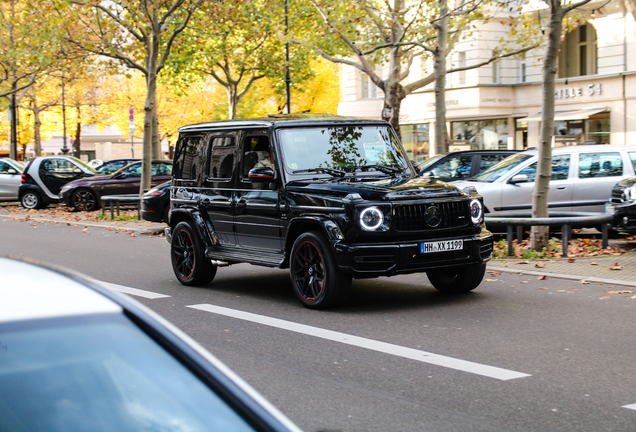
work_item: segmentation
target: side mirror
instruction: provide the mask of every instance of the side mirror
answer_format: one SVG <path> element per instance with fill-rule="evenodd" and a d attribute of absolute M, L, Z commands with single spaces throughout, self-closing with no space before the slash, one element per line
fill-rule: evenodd
<path fill-rule="evenodd" d="M 523 174 L 519 174 L 517 175 L 516 175 L 511 178 L 508 183 L 512 184 L 523 183 L 528 182 L 528 175 Z"/>
<path fill-rule="evenodd" d="M 432 171 L 428 171 L 420 175 L 426 178 L 435 178 L 435 176 L 433 172 Z"/>
<path fill-rule="evenodd" d="M 7 173 L 11 175 L 15 175 L 19 173 L 14 169 L 13 168 L 9 168 L 7 172 Z"/>
<path fill-rule="evenodd" d="M 275 178 L 275 174 L 273 169 L 269 167 L 255 167 L 250 170 L 248 176 L 249 180 L 254 183 L 272 182 Z"/>

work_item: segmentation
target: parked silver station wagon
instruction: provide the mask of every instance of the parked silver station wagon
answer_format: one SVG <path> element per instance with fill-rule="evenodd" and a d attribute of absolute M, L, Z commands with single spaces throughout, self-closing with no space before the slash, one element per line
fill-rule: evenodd
<path fill-rule="evenodd" d="M 609 201 L 612 189 L 616 183 L 634 175 L 636 162 L 636 146 L 618 145 L 584 145 L 552 148 L 552 173 L 548 198 L 549 210 L 563 212 L 605 212 L 605 204 Z M 538 159 L 538 150 L 529 150 L 511 156 L 469 180 L 450 182 L 461 189 L 467 186 L 474 186 L 479 194 L 483 196 L 486 214 L 508 211 L 529 212 L 532 207 L 532 196 Z"/>

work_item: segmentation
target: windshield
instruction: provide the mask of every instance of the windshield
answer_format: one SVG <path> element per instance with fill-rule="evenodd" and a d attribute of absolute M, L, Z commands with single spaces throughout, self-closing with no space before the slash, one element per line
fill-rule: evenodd
<path fill-rule="evenodd" d="M 97 174 L 97 171 L 92 167 L 83 161 L 77 158 L 73 157 L 71 157 L 76 164 L 79 165 L 80 165 L 87 171 L 94 174 Z"/>
<path fill-rule="evenodd" d="M 486 170 L 476 175 L 472 180 L 483 182 L 493 182 L 505 175 L 509 172 L 517 167 L 522 162 L 532 157 L 532 154 L 515 154 L 505 159 Z"/>
<path fill-rule="evenodd" d="M 446 155 L 444 154 L 441 154 L 430 157 L 419 164 L 420 171 L 425 171 L 425 170 Z"/>
<path fill-rule="evenodd" d="M 398 173 L 411 173 L 408 160 L 404 152 L 387 127 L 381 126 L 327 126 L 321 127 L 290 129 L 280 130 L 279 135 L 284 164 L 286 171 L 292 174 L 310 173 L 322 173 L 334 176 L 342 176 L 347 173 L 373 171 L 385 174 Z"/>

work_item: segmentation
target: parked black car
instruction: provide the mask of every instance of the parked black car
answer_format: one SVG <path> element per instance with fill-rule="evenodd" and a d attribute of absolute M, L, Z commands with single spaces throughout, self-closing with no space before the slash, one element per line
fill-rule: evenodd
<path fill-rule="evenodd" d="M 447 153 L 433 156 L 425 160 L 418 165 L 420 175 L 434 178 L 449 182 L 452 181 L 471 178 L 509 156 L 518 152 L 518 150 L 468 150 Z"/>
<path fill-rule="evenodd" d="M 176 278 L 185 286 L 210 283 L 220 265 L 243 263 L 290 269 L 292 286 L 301 304 L 311 308 L 325 308 L 343 303 L 349 293 L 352 279 L 426 272 L 431 283 L 440 291 L 458 293 L 473 290 L 480 284 L 493 251 L 493 236 L 484 226 L 482 198 L 469 188 L 465 192 L 441 181 L 417 176 L 393 129 L 387 122 L 327 115 L 279 115 L 266 118 L 207 123 L 181 127 L 176 148 L 171 193 L 171 214 L 166 236 L 171 245 L 171 258 Z"/>
<path fill-rule="evenodd" d="M 170 189 L 171 181 L 168 181 L 148 191 L 142 196 L 141 205 L 141 217 L 146 220 L 154 222 L 164 222 L 168 223 L 169 219 L 170 201 Z"/>
<path fill-rule="evenodd" d="M 72 181 L 79 179 L 94 177 L 97 173 L 94 169 L 82 161 L 74 157 L 68 156 L 42 156 L 31 159 L 28 163 L 22 174 L 21 184 L 19 188 L 19 198 L 22 206 L 28 209 L 38 209 L 59 201 L 59 194 L 62 187 Z"/>
<path fill-rule="evenodd" d="M 613 188 L 609 207 L 608 205 L 606 210 L 613 211 L 615 216 L 612 228 L 613 230 L 630 234 L 636 233 L 636 177 L 632 177 L 617 183 Z"/>
<path fill-rule="evenodd" d="M 93 211 L 101 208 L 100 196 L 109 195 L 134 194 L 139 192 L 141 180 L 142 162 L 136 162 L 125 167 L 110 175 L 97 176 L 67 183 L 61 189 L 59 195 L 61 205 L 72 207 L 79 211 Z M 168 160 L 152 160 L 151 185 L 154 187 L 170 179 L 172 170 L 172 161 Z"/>
<path fill-rule="evenodd" d="M 97 172 L 103 175 L 107 175 L 111 174 L 128 165 L 132 163 L 140 161 L 140 159 L 128 158 L 124 158 L 122 159 L 116 159 L 107 161 L 96 167 Z"/>

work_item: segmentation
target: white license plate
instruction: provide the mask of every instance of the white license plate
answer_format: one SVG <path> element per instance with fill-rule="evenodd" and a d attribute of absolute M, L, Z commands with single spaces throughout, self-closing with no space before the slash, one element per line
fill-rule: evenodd
<path fill-rule="evenodd" d="M 452 240 L 448 241 L 429 242 L 421 243 L 421 253 L 430 253 L 452 251 L 459 250 L 463 249 L 463 240 Z"/>

